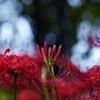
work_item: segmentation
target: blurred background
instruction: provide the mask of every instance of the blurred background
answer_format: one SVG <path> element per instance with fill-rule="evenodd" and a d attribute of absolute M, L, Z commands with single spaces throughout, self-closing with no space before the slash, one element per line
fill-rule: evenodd
<path fill-rule="evenodd" d="M 38 45 L 43 45 L 44 40 L 45 41 L 51 46 L 56 43 L 58 47 L 61 44 L 63 46 L 62 53 L 68 56 L 70 56 L 71 60 L 74 64 L 82 66 L 80 68 L 81 71 L 86 71 L 87 69 L 92 67 L 97 64 L 100 65 L 100 52 L 99 48 L 93 47 L 95 48 L 91 48 L 84 40 L 87 40 L 89 32 L 93 31 L 94 34 L 98 34 L 99 37 L 100 35 L 100 13 L 99 15 L 100 9 L 100 0 L 0 0 L 0 53 L 3 53 L 5 49 L 10 48 L 11 48 L 12 52 L 10 53 L 14 54 L 18 54 L 18 55 L 23 53 L 31 55 L 33 52 L 34 54 L 35 47 L 38 43 Z M 3 98 L 2 100 L 7 100 L 8 97 L 7 93 L 6 93 L 1 94 L 0 92 L 0 99 Z M 7 95 L 5 98 L 1 96 L 3 94 Z"/>
<path fill-rule="evenodd" d="M 32 54 L 29 53 L 35 51 L 33 50 L 36 44 L 41 45 L 43 45 L 44 40 L 45 41 L 51 46 L 56 43 L 58 47 L 62 43 L 63 47 L 62 53 L 67 54 L 65 55 L 71 56 L 71 60 L 75 63 L 77 62 L 76 60 L 80 61 L 84 59 L 86 61 L 91 58 L 94 62 L 94 58 L 98 56 L 97 60 L 99 58 L 99 54 L 95 57 L 90 57 L 94 52 L 86 43 L 82 37 L 84 35 L 86 37 L 90 30 L 94 28 L 97 24 L 99 27 L 100 21 L 100 16 L 99 12 L 100 8 L 100 0 L 0 0 L 0 42 L 1 52 L 5 50 L 5 49 L 9 47 L 12 49 L 13 53 L 16 52 L 18 55 L 18 50 L 24 50 L 24 53 Z M 90 63 L 93 61 L 89 60 Z M 27 51 L 27 47 L 29 48 Z M 84 65 L 85 61 L 82 65 Z M 85 66 L 90 65 L 89 64 Z M 91 66 L 93 65 L 92 63 Z"/>

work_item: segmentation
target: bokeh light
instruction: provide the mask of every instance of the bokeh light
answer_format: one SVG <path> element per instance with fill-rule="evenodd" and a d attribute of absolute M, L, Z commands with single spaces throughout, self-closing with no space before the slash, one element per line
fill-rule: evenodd
<path fill-rule="evenodd" d="M 23 8 L 23 7 L 22 3 L 16 0 L 6 0 L 8 1 L 0 2 L 0 24 L 1 22 L 0 27 L 0 44 L 1 50 L 0 50 L 2 54 L 5 50 L 5 49 L 9 48 L 13 51 L 10 53 L 20 55 L 26 54 L 31 55 L 35 52 L 34 49 L 34 43 L 32 42 L 34 39 L 33 33 L 31 27 L 31 26 L 28 19 L 27 18 L 27 17 L 21 15 L 20 13 L 22 12 Z"/>
<path fill-rule="evenodd" d="M 22 3 L 26 5 L 30 5 L 34 0 L 22 0 Z"/>
<path fill-rule="evenodd" d="M 79 26 L 77 33 L 78 33 L 77 36 L 78 42 L 73 46 L 72 51 L 72 55 L 71 59 L 74 64 L 80 66 L 80 70 L 83 71 L 87 71 L 87 70 L 95 65 L 100 65 L 100 49 L 96 47 L 90 48 L 86 41 L 87 41 L 90 35 L 90 32 L 92 32 L 92 36 L 96 35 L 96 36 L 100 38 L 100 27 L 96 26 L 92 26 L 92 24 L 88 21 L 84 20 L 86 21 L 82 21 Z"/>
<path fill-rule="evenodd" d="M 48 33 L 45 37 L 45 41 L 50 45 L 52 45 L 56 43 L 57 39 L 56 35 L 53 33 Z"/>
<path fill-rule="evenodd" d="M 68 4 L 73 7 L 78 7 L 82 5 L 83 5 L 84 1 L 85 0 L 67 0 Z"/>

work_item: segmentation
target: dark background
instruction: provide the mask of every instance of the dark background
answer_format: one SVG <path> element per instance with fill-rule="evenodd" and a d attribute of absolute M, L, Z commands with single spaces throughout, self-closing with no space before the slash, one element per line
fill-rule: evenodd
<path fill-rule="evenodd" d="M 79 6 L 74 7 L 70 5 L 67 1 L 68 0 L 36 0 L 32 1 L 32 3 L 28 5 L 23 3 L 24 2 L 20 1 L 24 5 L 24 9 L 22 13 L 23 15 L 27 15 L 31 17 L 31 21 L 30 22 L 33 28 L 33 31 L 35 35 L 35 40 L 37 44 L 42 45 L 44 44 L 42 43 L 46 40 L 45 38 L 47 35 L 47 41 L 51 47 L 54 43 L 58 46 L 61 44 L 63 45 L 63 53 L 67 53 L 69 56 L 71 53 L 71 47 L 77 42 L 76 35 L 77 35 L 76 33 L 79 23 L 83 20 L 88 20 L 93 24 L 100 24 L 94 21 L 95 19 L 100 17 L 100 0 L 79 0 L 82 1 L 82 4 Z M 72 2 L 74 1 L 72 0 L 71 0 Z M 86 12 L 88 13 L 85 13 Z"/>

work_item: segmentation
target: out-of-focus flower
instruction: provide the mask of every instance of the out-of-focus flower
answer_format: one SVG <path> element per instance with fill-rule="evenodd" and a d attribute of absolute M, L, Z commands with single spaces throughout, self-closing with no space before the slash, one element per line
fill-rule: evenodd
<path fill-rule="evenodd" d="M 38 93 L 34 93 L 36 92 L 25 90 L 27 91 L 24 91 L 18 95 L 17 100 L 42 100 L 42 96 Z"/>
<path fill-rule="evenodd" d="M 63 80 L 59 81 L 57 84 L 56 83 L 58 92 L 60 99 L 61 100 L 77 100 L 77 98 L 81 95 L 83 94 L 81 93 L 85 92 L 82 90 L 84 90 L 82 86 L 80 86 L 82 85 L 78 83 L 73 81 L 68 81 Z M 53 93 L 53 95 L 54 95 L 54 94 Z"/>
<path fill-rule="evenodd" d="M 88 40 L 88 44 L 93 47 L 93 46 L 96 47 L 100 47 L 100 39 L 95 33 L 95 37 L 91 32 L 89 39 Z"/>
<path fill-rule="evenodd" d="M 100 47 L 100 31 L 99 27 L 94 28 L 96 29 L 90 31 L 87 35 L 87 36 L 84 37 L 84 39 L 90 47 Z"/>
<path fill-rule="evenodd" d="M 6 55 L 6 52 L 7 54 L 10 50 L 11 49 L 7 49 L 4 53 L 5 54 L 1 54 L 0 57 L 0 77 L 8 86 L 12 87 L 13 85 L 13 76 L 16 75 L 18 76 L 17 81 L 17 86 L 31 85 L 29 84 L 31 84 L 33 80 L 38 80 L 40 77 L 40 71 L 39 71 L 37 66 L 34 61 L 35 60 L 27 55 L 20 56 L 14 55 Z"/>
<path fill-rule="evenodd" d="M 83 85 L 87 91 L 87 94 L 90 96 L 88 97 L 89 98 L 85 100 L 91 100 L 91 99 L 88 99 L 91 98 L 99 98 L 99 99 L 92 99 L 94 100 L 99 100 L 100 99 L 99 94 L 98 95 L 99 92 L 100 90 L 100 66 L 96 66 L 96 65 L 92 68 L 90 69 L 86 72 L 81 72 L 77 69 L 79 68 L 77 68 L 73 65 L 72 64 L 70 70 L 71 68 L 72 72 L 73 78 L 78 82 L 82 84 L 80 85 Z M 98 92 L 94 94 L 92 93 L 97 92 Z M 82 99 L 84 100 L 86 99 Z"/>
<path fill-rule="evenodd" d="M 60 45 L 57 51 L 56 45 L 53 45 L 53 48 L 47 46 L 49 45 L 45 42 L 44 43 L 44 47 L 37 46 L 37 49 L 44 62 L 46 65 L 47 66 L 49 67 L 52 66 L 60 54 L 62 46 Z"/>
<path fill-rule="evenodd" d="M 95 89 L 99 90 L 100 88 L 100 66 L 95 65 L 95 66 L 87 71 L 87 73 L 90 79 L 89 80 L 94 84 L 92 85 L 96 88 Z"/>

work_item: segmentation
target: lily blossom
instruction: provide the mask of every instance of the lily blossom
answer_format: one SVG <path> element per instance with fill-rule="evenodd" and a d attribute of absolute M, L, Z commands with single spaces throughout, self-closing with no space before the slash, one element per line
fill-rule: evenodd
<path fill-rule="evenodd" d="M 37 45 L 37 49 L 44 62 L 48 67 L 52 66 L 60 54 L 62 46 L 61 44 L 58 48 L 58 51 L 56 45 L 53 45 L 53 48 L 47 46 L 49 45 L 45 42 L 44 43 L 44 47 L 41 47 Z"/>

